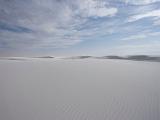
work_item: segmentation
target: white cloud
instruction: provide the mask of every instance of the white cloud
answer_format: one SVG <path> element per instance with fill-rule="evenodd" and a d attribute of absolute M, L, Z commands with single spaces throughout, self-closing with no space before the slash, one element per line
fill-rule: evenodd
<path fill-rule="evenodd" d="M 158 2 L 158 0 L 0 0 L 0 46 L 1 52 L 3 48 L 9 49 L 14 48 L 14 50 L 21 49 L 25 49 L 25 48 L 38 51 L 40 48 L 43 52 L 43 49 L 63 48 L 74 45 L 86 40 L 90 40 L 89 42 L 98 40 L 100 41 L 101 39 L 112 42 L 113 44 L 117 44 L 116 38 L 120 36 L 126 35 L 126 38 L 122 39 L 127 41 L 139 39 L 144 39 L 150 36 L 156 36 L 160 35 L 160 32 L 149 33 L 151 32 L 143 33 L 139 32 L 151 26 L 152 30 L 154 26 L 152 24 L 147 26 L 142 24 L 137 25 L 137 23 L 128 23 L 140 20 L 146 18 L 152 18 L 154 25 L 160 25 L 160 9 L 156 10 L 158 8 L 158 4 L 148 5 L 152 3 Z M 123 1 L 123 4 L 128 3 L 125 5 L 119 6 L 119 2 L 114 1 Z M 33 32 L 23 32 L 24 27 Z M 128 34 L 135 33 L 139 33 L 141 34 L 132 35 L 134 36 L 128 36 Z M 19 30 L 19 26 L 21 28 L 22 32 L 17 32 L 13 30 Z M 123 22 L 128 18 L 127 23 Z M 107 43 L 106 41 L 106 46 L 111 47 Z M 123 43 L 129 43 L 128 41 Z M 131 4 L 133 5 L 126 5 Z M 2 24 L 5 23 L 5 25 Z"/>
<path fill-rule="evenodd" d="M 159 2 L 160 0 L 120 0 L 126 3 L 127 4 L 140 5 L 145 5 L 157 2 Z"/>
<path fill-rule="evenodd" d="M 111 7 L 108 5 L 107 4 L 105 1 L 91 0 L 81 0 L 79 3 L 79 10 L 78 12 L 82 13 L 83 16 L 88 17 L 103 17 L 110 16 L 114 16 L 117 12 L 118 11 L 117 8 Z"/>
<path fill-rule="evenodd" d="M 117 8 L 111 7 L 108 3 L 104 1 L 92 0 L 30 0 L 24 1 L 26 0 L 18 1 L 20 0 L 11 1 L 1 0 L 0 3 L 0 22 L 7 23 L 9 28 L 10 26 L 8 25 L 24 26 L 22 27 L 27 28 L 33 31 L 32 33 L 23 33 L 23 34 L 12 31 L 1 30 L 0 35 L 0 45 L 2 42 L 9 47 L 17 48 L 32 47 L 36 48 L 41 47 L 50 46 L 51 48 L 64 47 L 76 44 L 82 41 L 83 37 L 86 33 L 87 32 L 83 33 L 83 31 L 77 31 L 77 27 L 78 27 L 85 23 L 89 17 L 109 17 L 114 16 L 117 12 Z M 29 42 L 26 44 L 27 40 Z"/>
<path fill-rule="evenodd" d="M 155 32 L 145 31 L 139 34 L 132 35 L 122 39 L 120 40 L 124 41 L 137 40 L 148 38 L 149 37 L 160 36 L 160 32 Z"/>
<path fill-rule="evenodd" d="M 146 18 L 153 17 L 155 17 L 160 18 L 160 9 L 156 10 L 150 11 L 149 12 L 142 14 L 132 15 L 134 16 L 129 17 L 127 21 L 130 22 L 132 22 Z"/>
<path fill-rule="evenodd" d="M 160 23 L 160 19 L 156 20 L 158 19 L 156 19 L 153 24 L 157 26 L 158 25 L 159 27 Z"/>
<path fill-rule="evenodd" d="M 143 39 L 147 37 L 147 36 L 143 34 L 138 34 L 140 35 L 135 35 L 127 37 L 122 39 L 123 41 L 136 40 Z"/>

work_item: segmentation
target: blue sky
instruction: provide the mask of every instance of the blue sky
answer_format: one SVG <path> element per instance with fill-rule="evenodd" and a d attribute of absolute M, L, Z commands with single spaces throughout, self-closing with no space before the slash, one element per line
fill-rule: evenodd
<path fill-rule="evenodd" d="M 58 56 L 67 55 L 123 55 L 139 54 L 160 55 L 160 0 L 0 0 L 0 56 L 23 56 L 46 55 L 54 55 Z"/>

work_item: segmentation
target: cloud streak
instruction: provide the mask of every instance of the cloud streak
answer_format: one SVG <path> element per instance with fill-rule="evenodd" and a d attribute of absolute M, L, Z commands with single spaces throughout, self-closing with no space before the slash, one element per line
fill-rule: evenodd
<path fill-rule="evenodd" d="M 160 18 L 160 9 L 156 10 L 150 11 L 149 12 L 142 14 L 134 15 L 130 17 L 129 16 L 128 22 L 132 22 L 140 20 L 146 18 L 155 17 Z"/>
<path fill-rule="evenodd" d="M 140 5 L 146 5 L 154 3 L 159 2 L 160 0 L 120 0 L 126 3 L 127 4 Z"/>

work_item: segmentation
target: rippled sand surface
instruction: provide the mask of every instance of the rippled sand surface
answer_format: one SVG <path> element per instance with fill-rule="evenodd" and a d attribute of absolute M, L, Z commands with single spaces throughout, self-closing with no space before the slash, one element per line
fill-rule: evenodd
<path fill-rule="evenodd" d="M 58 59 L 51 60 L 49 59 L 42 60 L 40 57 L 39 59 L 15 60 L 0 60 L 0 120 L 160 120 L 160 97 L 160 63 L 152 62 L 135 61 L 105 60 L 92 59 L 74 60 L 64 59 L 66 60 Z"/>

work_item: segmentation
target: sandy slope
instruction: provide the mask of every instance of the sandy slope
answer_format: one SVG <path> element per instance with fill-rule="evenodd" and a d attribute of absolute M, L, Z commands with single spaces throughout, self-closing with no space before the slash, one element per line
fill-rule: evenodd
<path fill-rule="evenodd" d="M 94 59 L 72 60 L 54 60 L 30 59 L 22 61 L 14 60 L 0 60 L 0 120 L 159 120 L 160 118 L 160 102 L 159 97 L 160 87 L 159 83 L 160 79 L 160 63 L 152 62 L 125 61 L 115 60 L 98 60 Z"/>

